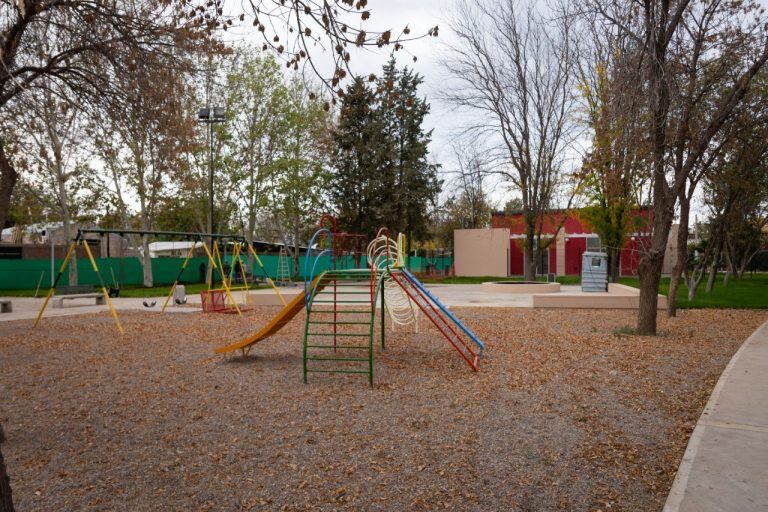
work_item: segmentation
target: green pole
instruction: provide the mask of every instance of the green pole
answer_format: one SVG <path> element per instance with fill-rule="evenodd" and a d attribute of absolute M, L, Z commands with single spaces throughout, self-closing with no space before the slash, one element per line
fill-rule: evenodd
<path fill-rule="evenodd" d="M 382 275 L 381 286 L 381 346 L 382 350 L 385 350 L 385 306 L 384 283 L 384 279 Z"/>

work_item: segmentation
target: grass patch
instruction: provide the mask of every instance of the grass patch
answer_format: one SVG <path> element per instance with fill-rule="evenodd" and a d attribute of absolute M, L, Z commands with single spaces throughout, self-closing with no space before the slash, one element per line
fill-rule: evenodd
<path fill-rule="evenodd" d="M 705 289 L 706 283 L 706 275 L 698 290 L 697 297 L 692 301 L 688 299 L 688 289 L 682 282 L 677 294 L 678 308 L 685 309 L 722 308 L 753 309 L 768 309 L 768 273 L 757 273 L 747 274 L 740 280 L 732 279 L 727 287 L 723 285 L 723 276 L 719 274 L 712 292 L 707 293 Z M 442 278 L 425 278 L 421 280 L 426 283 L 459 284 L 478 284 L 489 281 L 523 281 L 522 277 L 480 276 L 476 277 L 464 276 L 454 276 Z M 558 276 L 557 282 L 567 285 L 580 285 L 580 276 Z M 636 277 L 624 277 L 619 279 L 619 283 L 638 288 L 640 280 Z M 668 296 L 670 278 L 666 277 L 660 281 L 659 293 Z M 537 281 L 545 281 L 544 277 L 538 277 Z"/>
<path fill-rule="evenodd" d="M 682 281 L 677 294 L 678 307 L 683 309 L 726 308 L 751 309 L 768 309 L 768 273 L 757 273 L 753 275 L 746 274 L 740 281 L 732 279 L 727 287 L 723 285 L 723 277 L 719 274 L 712 292 L 707 293 L 705 289 L 706 283 L 706 276 L 698 288 L 697 297 L 692 301 L 688 299 L 688 289 Z M 659 293 L 668 296 L 670 278 L 662 278 L 660 285 Z M 639 278 L 621 278 L 620 283 L 639 288 Z"/>
<path fill-rule="evenodd" d="M 613 330 L 613 335 L 618 338 L 620 338 L 628 336 L 632 336 L 636 334 L 636 329 L 630 326 L 623 326 L 617 328 Z"/>

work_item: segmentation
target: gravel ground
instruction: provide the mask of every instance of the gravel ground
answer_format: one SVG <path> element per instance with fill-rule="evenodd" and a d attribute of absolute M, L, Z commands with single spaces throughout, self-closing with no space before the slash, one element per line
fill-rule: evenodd
<path fill-rule="evenodd" d="M 371 390 L 363 376 L 311 375 L 309 386 L 301 383 L 301 318 L 294 320 L 279 335 L 258 345 L 247 358 L 228 359 L 211 354 L 214 347 L 253 331 L 277 311 L 261 306 L 240 319 L 229 315 L 121 313 L 127 335 L 117 336 L 109 314 L 44 319 L 42 328 L 30 332 L 28 322 L 0 322 L 0 416 L 9 440 L 3 447 L 19 510 L 436 510 L 661 510 L 689 436 L 713 386 L 732 354 L 768 315 L 763 311 L 685 310 L 675 319 L 660 321 L 660 337 L 621 336 L 619 328 L 634 323 L 633 312 L 458 308 L 454 311 L 489 345 L 479 373 L 474 373 L 431 327 L 416 335 L 402 331 L 389 335 L 386 351 L 376 353 L 376 387 Z"/>

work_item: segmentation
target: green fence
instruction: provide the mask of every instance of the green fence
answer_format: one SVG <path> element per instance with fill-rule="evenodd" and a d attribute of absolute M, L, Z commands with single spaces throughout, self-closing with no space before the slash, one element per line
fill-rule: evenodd
<path fill-rule="evenodd" d="M 49 259 L 20 260 L 0 260 L 0 289 L 34 289 L 41 281 L 41 288 L 49 288 L 51 281 L 51 263 Z M 97 258 L 96 261 L 102 276 L 108 286 L 118 283 L 127 286 L 140 286 L 143 282 L 143 270 L 139 258 Z M 183 264 L 184 258 L 154 258 L 152 262 L 153 285 L 163 286 L 173 284 Z M 429 258 L 411 256 L 408 265 L 413 272 L 425 272 L 433 268 L 438 272 L 445 272 L 452 264 L 451 257 Z M 207 270 L 208 261 L 206 257 L 197 257 L 191 259 L 181 278 L 182 282 L 188 283 L 199 282 Z M 78 284 L 98 284 L 98 279 L 88 260 L 82 258 L 77 261 L 78 269 Z M 274 279 L 277 273 L 279 256 L 275 255 L 262 255 L 260 258 L 269 276 Z M 330 267 L 330 260 L 324 256 L 315 267 L 315 274 Z M 299 275 L 303 278 L 305 271 L 305 259 L 303 254 L 299 261 Z M 347 257 L 342 264 L 349 269 L 357 265 L 353 258 Z M 263 272 L 254 263 L 251 273 L 256 276 L 263 276 Z M 65 272 L 59 285 L 68 285 L 68 272 Z M 58 272 L 62 261 L 56 259 L 54 272 Z M 366 265 L 366 260 L 363 256 L 359 264 Z M 247 264 L 247 259 L 243 258 L 243 262 Z M 226 259 L 231 262 L 231 256 Z"/>

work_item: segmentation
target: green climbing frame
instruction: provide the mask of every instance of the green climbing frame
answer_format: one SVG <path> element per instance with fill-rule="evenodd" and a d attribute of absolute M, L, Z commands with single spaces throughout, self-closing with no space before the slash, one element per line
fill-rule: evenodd
<path fill-rule="evenodd" d="M 381 299 L 381 344 L 384 349 L 384 312 L 383 275 L 373 275 L 369 269 L 348 269 L 344 270 L 330 270 L 323 272 L 313 288 L 307 294 L 307 310 L 303 346 L 303 376 L 305 384 L 309 373 L 367 374 L 371 387 L 373 382 L 376 300 Z"/>

